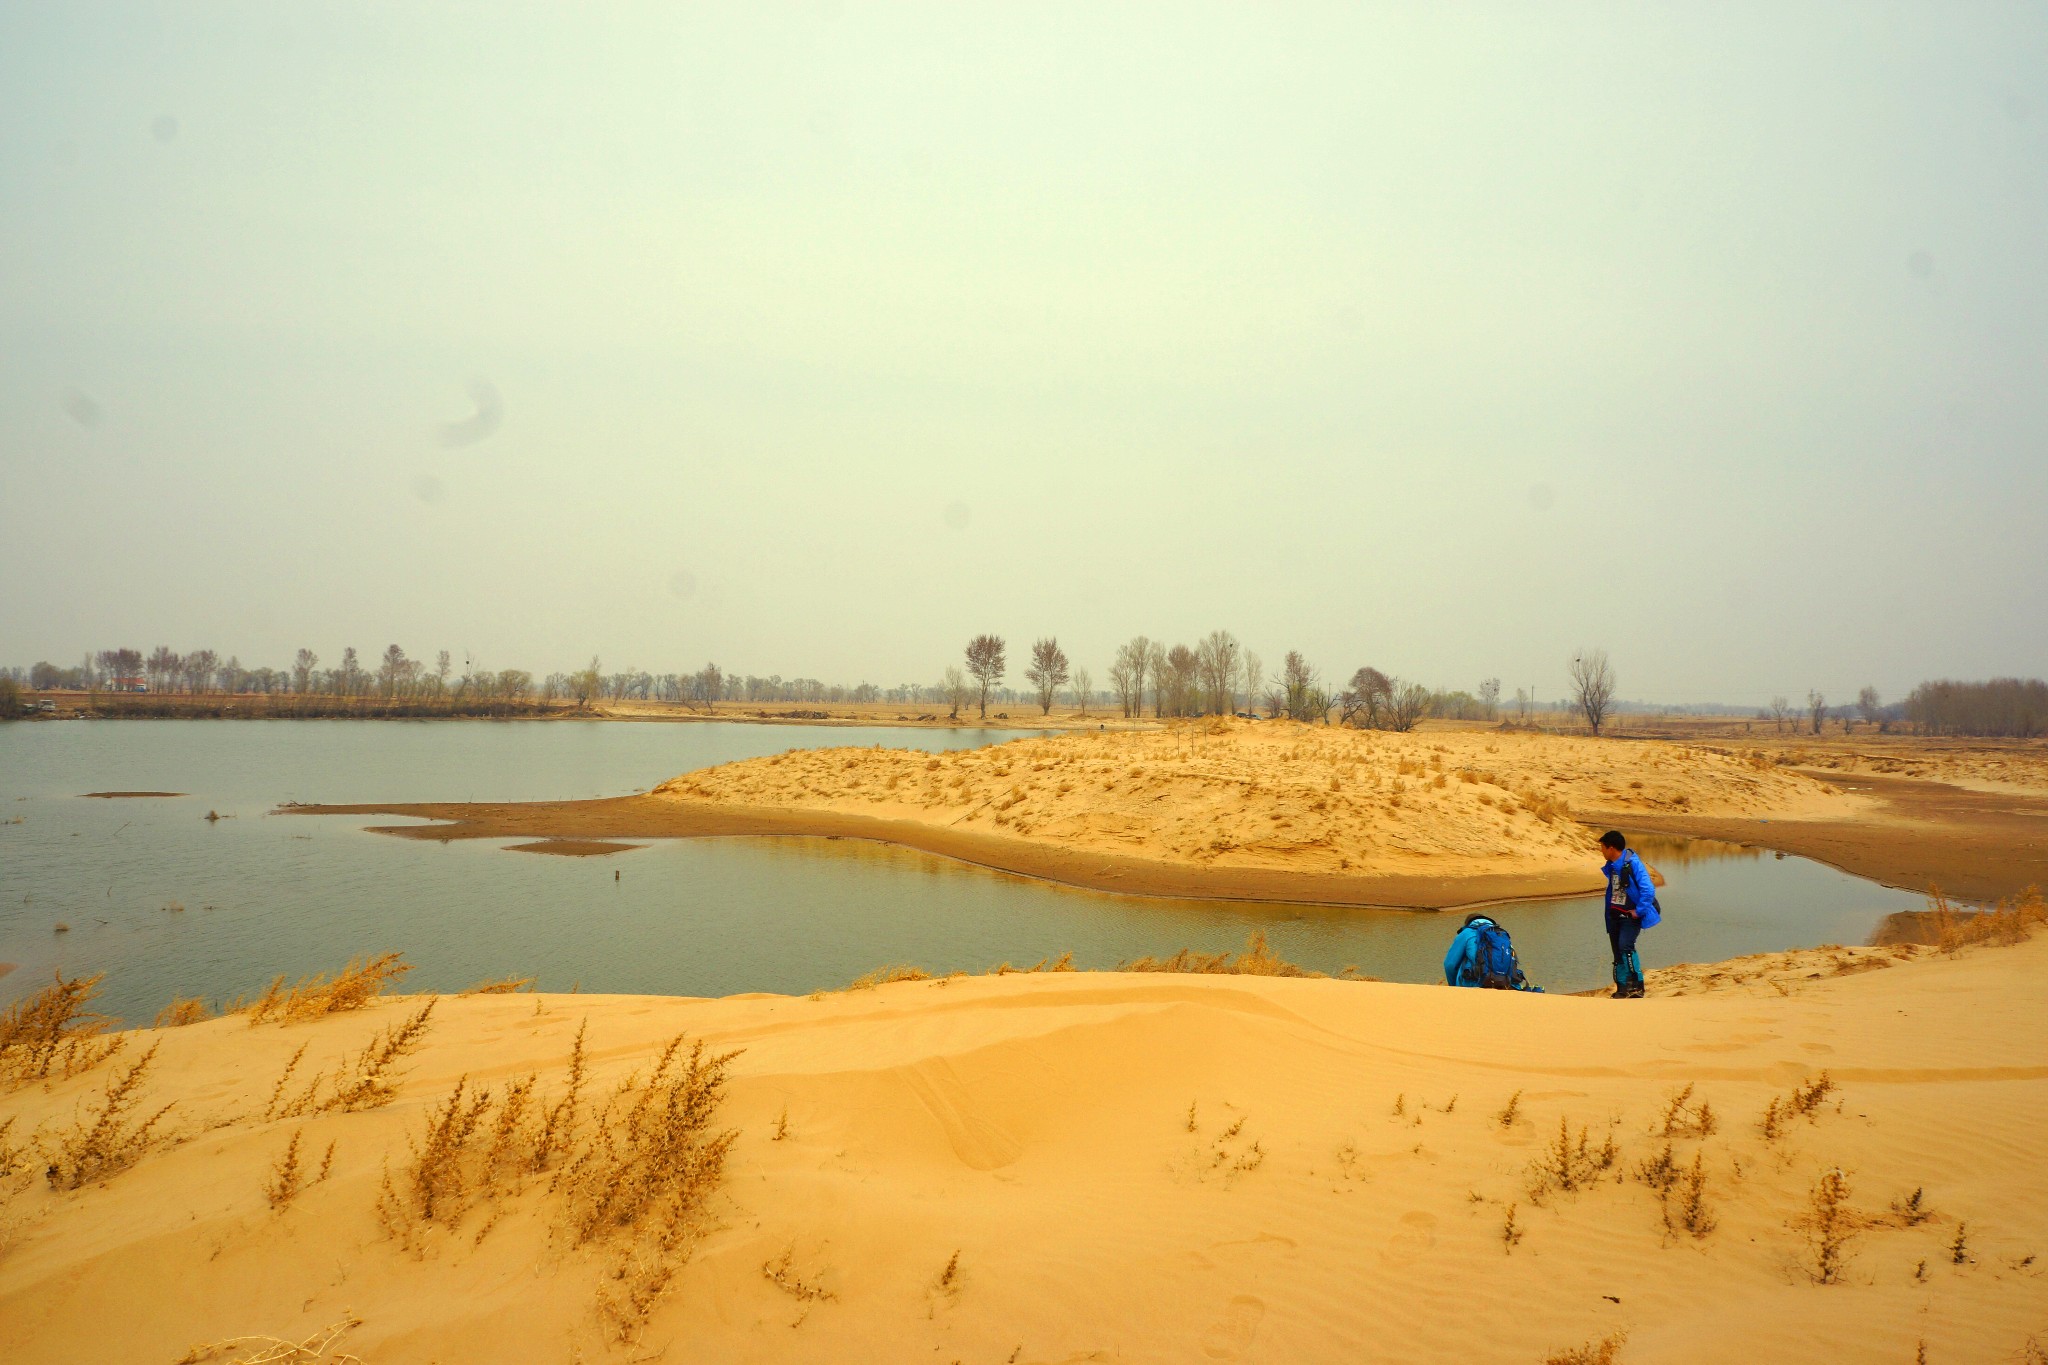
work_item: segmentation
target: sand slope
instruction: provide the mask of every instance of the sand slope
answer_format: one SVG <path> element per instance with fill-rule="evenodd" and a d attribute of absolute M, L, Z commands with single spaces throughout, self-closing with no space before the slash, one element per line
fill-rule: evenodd
<path fill-rule="evenodd" d="M 294 1048 L 315 1065 L 361 1045 L 405 1004 L 284 1028 L 227 1019 L 164 1032 L 154 1097 L 177 1099 L 181 1141 L 97 1188 L 59 1195 L 17 1176 L 0 1288 L 10 1361 L 176 1361 L 191 1344 L 254 1331 L 298 1337 L 352 1313 L 363 1321 L 343 1344 L 371 1365 L 484 1360 L 953 1361 L 1540 1361 L 1548 1351 L 1626 1328 L 1625 1361 L 1910 1360 L 1924 1338 L 1932 1361 L 2011 1359 L 2047 1327 L 2048 1194 L 2048 939 L 1838 976 L 1783 969 L 1769 989 L 1620 1002 L 1309 980 L 1072 975 L 913 982 L 817 998 L 478 997 L 447 1000 L 394 1105 L 289 1124 L 253 1118 Z M 494 1084 L 534 1068 L 552 1086 L 584 1019 L 603 1079 L 637 1066 L 678 1029 L 743 1050 L 724 1117 L 742 1130 L 708 1236 L 632 1351 L 606 1348 L 592 1312 L 602 1261 L 551 1243 L 544 1196 L 529 1188 L 478 1241 L 482 1212 L 409 1254 L 383 1236 L 372 1213 L 380 1173 L 459 1076 Z M 1651 1133 L 1675 1088 L 1691 1082 L 1721 1117 L 1712 1136 L 1674 1140 L 1679 1163 L 1701 1152 L 1716 1228 L 1703 1240 L 1664 1232 L 1656 1197 L 1625 1173 L 1666 1144 Z M 1839 1166 L 1852 1180 L 1846 1283 L 1819 1286 L 1798 1220 L 1820 1173 Z M 1584 1189 L 1532 1202 L 1530 1169 L 1562 1120 L 1619 1144 L 1619 1161 Z M 273 1214 L 260 1187 L 293 1128 L 314 1151 L 336 1143 L 335 1176 Z M 21 1126 L 61 1122 L 105 1081 L 99 1073 L 0 1096 Z M 1828 1068 L 1839 1097 L 1771 1143 L 1755 1127 L 1767 1102 Z M 789 1275 L 835 1296 L 803 1303 L 761 1273 L 787 1252 Z M 1907 1228 L 1885 1210 L 1919 1186 L 1933 1217 Z M 1524 1237 L 1508 1254 L 1501 1235 L 1510 1203 Z M 1517 1090 L 1522 1121 L 1504 1129 L 1495 1116 Z M 1966 1220 L 1966 1264 L 1945 1251 Z"/>
<path fill-rule="evenodd" d="M 1215 720 L 1177 725 L 1167 732 L 1066 735 L 936 755 L 889 749 L 799 751 L 724 765 L 678 777 L 656 788 L 656 798 L 729 807 L 852 813 L 1189 867 L 1377 875 L 1571 874 L 1590 882 L 1584 831 L 1569 818 L 1574 810 L 1725 816 L 1821 817 L 1841 814 L 1858 801 L 1816 779 L 1737 755 L 1657 742 L 1600 741 L 1510 732 L 1393 734 L 1290 724 Z"/>

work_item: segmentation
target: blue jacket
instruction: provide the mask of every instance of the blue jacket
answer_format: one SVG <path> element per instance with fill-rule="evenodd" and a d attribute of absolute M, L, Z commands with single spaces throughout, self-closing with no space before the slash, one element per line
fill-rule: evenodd
<path fill-rule="evenodd" d="M 1647 868 L 1634 850 L 1625 850 L 1612 862 L 1603 865 L 1603 874 L 1607 882 L 1604 904 L 1608 910 L 1632 909 L 1640 919 L 1642 928 L 1653 927 L 1661 921 L 1661 914 L 1654 885 Z"/>
<path fill-rule="evenodd" d="M 1476 951 L 1478 934 L 1476 925 L 1485 921 L 1476 921 L 1463 927 L 1455 934 L 1444 959 L 1443 967 L 1447 985 L 1459 987 L 1477 987 Z"/>

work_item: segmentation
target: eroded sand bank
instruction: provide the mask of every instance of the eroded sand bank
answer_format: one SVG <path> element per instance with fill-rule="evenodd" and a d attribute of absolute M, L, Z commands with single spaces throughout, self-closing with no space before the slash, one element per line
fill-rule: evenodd
<path fill-rule="evenodd" d="M 1559 1348 L 1627 1332 L 1623 1362 L 1844 1359 L 2012 1360 L 2048 1323 L 2048 1184 L 2039 1159 L 2048 1101 L 2048 939 L 1949 957 L 1900 948 L 1901 966 L 1842 975 L 1820 954 L 1737 975 L 1749 988 L 1631 1003 L 1319 980 L 1072 975 L 909 982 L 817 998 L 678 999 L 502 995 L 443 1000 L 390 1105 L 288 1121 L 261 1117 L 276 1079 L 303 1045 L 300 1078 L 354 1053 L 419 1004 L 403 998 L 309 1024 L 253 1026 L 237 1017 L 131 1038 L 129 1056 L 161 1043 L 144 1098 L 179 1141 L 100 1184 L 58 1194 L 31 1168 L 12 1177 L 0 1294 L 11 1362 L 175 1361 L 194 1344 L 261 1332 L 293 1340 L 359 1318 L 340 1346 L 372 1365 L 461 1360 L 1002 1361 L 1537 1361 Z M 546 1177 L 500 1178 L 399 1242 L 375 1213 L 387 1169 L 402 1186 L 433 1109 L 461 1082 L 496 1090 L 533 1073 L 543 1102 L 559 1096 L 575 1032 L 587 1022 L 592 1094 L 651 1061 L 678 1032 L 739 1053 L 716 1125 L 738 1133 L 703 1229 L 626 1347 L 613 1342 L 596 1304 L 618 1270 L 608 1249 L 568 1246 Z M 15 1133 L 69 1124 L 119 1060 L 80 1077 L 0 1094 Z M 1667 1225 L 1671 1205 L 1639 1177 L 1668 1148 L 1677 1167 L 1702 1171 L 1706 1233 Z M 1819 1285 L 1813 1192 L 1832 1170 L 1847 1172 L 1840 1283 Z M 275 1212 L 264 1194 L 294 1133 L 310 1168 L 332 1143 L 332 1174 Z M 1614 1155 L 1568 1191 L 1543 1174 L 1560 1125 Z M 1767 1137 L 1760 1116 L 1826 1070 L 1835 1090 Z M 1713 986 L 1696 971 L 1653 987 Z M 1674 1096 L 1695 1087 L 1666 1137 Z"/>

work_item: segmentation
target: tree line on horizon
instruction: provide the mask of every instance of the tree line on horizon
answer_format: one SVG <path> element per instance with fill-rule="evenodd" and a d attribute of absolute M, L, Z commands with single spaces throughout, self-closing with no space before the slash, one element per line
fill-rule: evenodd
<path fill-rule="evenodd" d="M 1008 643 L 993 633 L 976 636 L 936 685 L 827 684 L 816 679 L 729 673 L 713 661 L 693 672 L 656 674 L 635 668 L 607 671 L 595 656 L 584 669 L 535 676 L 522 669 L 455 668 L 450 650 L 439 650 L 430 663 L 391 644 L 366 667 L 352 646 L 329 668 L 312 649 L 299 649 L 290 668 L 246 667 L 207 648 L 181 653 L 168 648 L 98 650 L 70 668 L 43 661 L 28 668 L 0 668 L 0 716 L 17 712 L 21 690 L 132 691 L 191 696 L 254 695 L 330 702 L 351 713 L 369 706 L 391 714 L 513 714 L 570 703 L 583 708 L 600 701 L 656 700 L 714 712 L 721 702 L 813 705 L 881 702 L 947 706 L 954 719 L 971 703 L 985 720 L 989 703 L 1036 702 L 1044 715 L 1063 697 L 1084 713 L 1100 701 L 1126 717 L 1183 718 L 1222 714 L 1255 715 L 1396 731 L 1410 730 L 1424 718 L 1495 721 L 1503 714 L 1500 681 L 1489 677 L 1472 691 L 1432 689 L 1363 665 L 1341 687 L 1331 684 L 1300 651 L 1288 651 L 1274 675 L 1228 631 L 1217 629 L 1196 643 L 1168 645 L 1140 634 L 1117 648 L 1099 692 L 1088 668 L 1074 664 L 1055 636 L 1036 639 L 1023 672 L 1028 691 L 1006 687 Z M 1875 687 L 1864 687 L 1853 704 L 1831 707 L 1817 689 L 1799 707 L 1778 695 L 1755 718 L 1819 735 L 1830 718 L 1849 732 L 1858 721 L 1883 729 L 1902 721 L 1924 734 L 2024 738 L 2048 735 L 2048 684 L 2039 679 L 1999 678 L 1981 682 L 1942 680 L 1922 683 L 1902 702 L 1883 705 Z M 1612 714 L 1616 675 L 1603 650 L 1582 650 L 1571 660 L 1571 694 L 1563 703 L 1599 734 Z M 1512 716 L 1523 724 L 1552 706 L 1517 688 Z M 320 711 L 318 704 L 291 708 L 309 715 Z"/>
<path fill-rule="evenodd" d="M 1245 648 L 1228 630 L 1215 630 L 1193 645 L 1165 643 L 1140 634 L 1118 647 L 1106 671 L 1107 693 L 1096 694 L 1089 669 L 1073 664 L 1056 636 L 1036 639 L 1023 672 L 1042 714 L 1048 714 L 1065 688 L 1083 714 L 1098 696 L 1111 700 L 1125 719 L 1144 716 L 1148 700 L 1154 718 L 1179 718 L 1229 714 L 1312 721 L 1368 728 L 1407 731 L 1429 715 L 1461 719 L 1497 719 L 1501 685 L 1497 678 L 1482 681 L 1476 693 L 1436 691 L 1367 666 L 1356 669 L 1345 686 L 1333 686 L 1299 650 L 1289 650 L 1270 679 L 1259 655 Z M 1007 643 L 1002 636 L 981 633 L 967 642 L 962 665 L 948 666 L 936 690 L 955 718 L 972 701 L 982 719 L 1008 668 Z M 1533 696 L 1518 693 L 1525 714 L 1533 702 Z"/>

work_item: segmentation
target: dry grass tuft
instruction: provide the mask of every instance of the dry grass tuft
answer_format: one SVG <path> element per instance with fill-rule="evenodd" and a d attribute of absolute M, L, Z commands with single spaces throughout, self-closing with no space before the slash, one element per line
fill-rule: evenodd
<path fill-rule="evenodd" d="M 1509 1098 L 1505 1105 L 1495 1116 L 1496 1123 L 1504 1129 L 1513 1127 L 1520 1117 L 1519 1107 L 1522 1094 L 1522 1090 L 1517 1090 Z"/>
<path fill-rule="evenodd" d="M 1600 1149 L 1591 1148 L 1588 1128 L 1582 1126 L 1574 1140 L 1567 1119 L 1560 1117 L 1558 1135 L 1530 1164 L 1530 1198 L 1540 1206 L 1545 1195 L 1552 1189 L 1567 1193 L 1575 1192 L 1589 1185 L 1603 1173 L 1613 1168 L 1620 1157 L 1611 1129 Z"/>
<path fill-rule="evenodd" d="M 862 991 L 897 982 L 926 980 L 930 979 L 930 974 L 921 968 L 909 965 L 880 967 L 856 979 L 846 987 L 847 991 Z"/>
<path fill-rule="evenodd" d="M 89 1008 L 98 993 L 103 974 L 68 979 L 57 973 L 49 986 L 12 1004 L 0 1017 L 0 1080 L 17 1085 L 50 1078 L 54 1073 L 65 1078 L 95 1066 L 121 1050 L 123 1039 L 101 1037 L 114 1020 Z"/>
<path fill-rule="evenodd" d="M 175 1365 L 202 1365 L 206 1362 L 221 1361 L 229 1352 L 243 1352 L 222 1365 L 296 1365 L 300 1362 L 324 1362 L 328 1365 L 363 1365 L 360 1356 L 332 1350 L 341 1337 L 361 1323 L 362 1319 L 350 1317 L 296 1342 L 269 1336 L 247 1336 L 232 1338 L 220 1342 L 193 1346 Z"/>
<path fill-rule="evenodd" d="M 70 1133 L 57 1136 L 46 1175 L 52 1188 L 72 1191 L 86 1184 L 105 1180 L 134 1164 L 154 1143 L 154 1128 L 173 1105 L 167 1103 L 144 1120 L 134 1121 L 143 1083 L 158 1050 L 155 1044 L 117 1077 L 110 1079 L 96 1109 L 80 1116 Z"/>
<path fill-rule="evenodd" d="M 272 1020 L 287 1023 L 361 1009 L 379 997 L 388 985 L 413 969 L 400 952 L 388 952 L 374 956 L 352 959 L 340 973 L 331 978 L 323 975 L 304 978 L 288 988 L 280 975 L 254 1002 L 237 1003 L 232 1012 L 246 1013 L 252 1025 Z"/>
<path fill-rule="evenodd" d="M 1546 1357 L 1543 1365 L 1613 1365 L 1619 1358 L 1619 1353 L 1626 1340 L 1626 1331 L 1621 1331 L 1595 1342 L 1589 1342 L 1580 1346 L 1555 1351 Z"/>
<path fill-rule="evenodd" d="M 1703 1240 L 1718 1226 L 1718 1219 L 1707 1203 L 1705 1195 L 1707 1177 L 1703 1164 L 1703 1153 L 1696 1152 L 1691 1166 L 1678 1174 L 1673 1186 L 1668 1186 L 1663 1201 L 1663 1214 L 1666 1231 L 1673 1234 L 1683 1231 L 1697 1240 Z"/>
<path fill-rule="evenodd" d="M 213 1017 L 211 1009 L 202 998 L 179 998 L 174 999 L 155 1016 L 152 1027 L 161 1029 L 185 1026 L 205 1021 Z"/>
<path fill-rule="evenodd" d="M 1892 1201 L 1890 1207 L 1894 1219 L 1900 1227 L 1918 1226 L 1933 1217 L 1933 1211 L 1925 1204 L 1924 1187 L 1917 1187 L 1910 1195 Z"/>
<path fill-rule="evenodd" d="M 700 1040 L 683 1049 L 684 1037 L 680 1034 L 666 1046 L 645 1082 L 630 1076 L 620 1083 L 598 1114 L 595 1135 L 563 1171 L 557 1183 L 568 1198 L 574 1240 L 579 1244 L 634 1227 L 651 1214 L 665 1216 L 695 1214 L 721 1180 L 725 1160 L 738 1131 L 712 1129 L 735 1052 L 710 1055 Z"/>
<path fill-rule="evenodd" d="M 834 1301 L 838 1298 L 835 1292 L 825 1288 L 815 1280 L 806 1280 L 793 1267 L 794 1249 L 791 1245 L 774 1261 L 764 1262 L 761 1271 L 763 1277 L 787 1294 L 805 1304 L 824 1301 Z"/>
<path fill-rule="evenodd" d="M 2001 900 L 1991 909 L 1975 912 L 1960 912 L 1938 888 L 1930 890 L 1929 914 L 1933 915 L 1940 949 L 1952 955 L 1969 946 L 1983 944 L 2008 946 L 2026 941 L 2035 926 L 2048 922 L 2048 904 L 2038 886 L 2030 886 L 2021 895 Z"/>
<path fill-rule="evenodd" d="M 531 976 L 524 977 L 510 977 L 478 982 L 458 993 L 463 997 L 486 994 L 506 994 L 527 991 L 533 987 L 538 978 Z"/>
<path fill-rule="evenodd" d="M 1689 1083 L 1669 1097 L 1659 1131 L 1662 1137 L 1693 1136 L 1705 1138 L 1715 1131 L 1719 1123 L 1706 1099 L 1693 1100 L 1695 1086 Z"/>
<path fill-rule="evenodd" d="M 1272 952 L 1263 932 L 1254 931 L 1248 938 L 1245 949 L 1238 953 L 1201 954 L 1185 948 L 1166 958 L 1146 956 L 1120 963 L 1115 970 L 1129 972 L 1250 975 L 1276 977 L 1327 978 L 1327 974 L 1303 968 L 1281 958 Z"/>
<path fill-rule="evenodd" d="M 1807 1237 L 1815 1258 L 1811 1275 L 1818 1284 L 1840 1284 L 1846 1265 L 1846 1246 L 1857 1230 L 1859 1220 L 1847 1204 L 1851 1191 L 1847 1175 L 1838 1168 L 1823 1174 L 1811 1193 L 1805 1222 Z"/>
<path fill-rule="evenodd" d="M 1501 1235 L 1505 1254 L 1512 1254 L 1514 1247 L 1518 1245 L 1525 1235 L 1525 1230 L 1517 1225 L 1517 1205 L 1510 1203 L 1505 1211 Z"/>
<path fill-rule="evenodd" d="M 1819 1077 L 1803 1085 L 1797 1086 L 1784 1098 L 1772 1098 L 1759 1121 L 1759 1130 L 1766 1141 L 1777 1141 L 1792 1120 L 1803 1117 L 1814 1122 L 1820 1107 L 1837 1089 L 1828 1072 L 1823 1071 Z"/>
<path fill-rule="evenodd" d="M 1954 1236 L 1948 1248 L 1950 1264 L 1963 1265 L 1968 1263 L 1973 1259 L 1969 1252 L 1968 1229 L 1967 1222 L 1959 1222 Z"/>
<path fill-rule="evenodd" d="M 304 1174 L 299 1155 L 303 1132 L 295 1129 L 284 1152 L 272 1168 L 270 1180 L 265 1185 L 266 1200 L 273 1211 L 281 1211 L 288 1207 L 303 1187 Z"/>
<path fill-rule="evenodd" d="M 396 1096 L 400 1062 L 417 1050 L 429 1029 L 436 1002 L 431 999 L 403 1019 L 384 1027 L 362 1051 L 345 1057 L 332 1075 L 317 1075 L 290 1100 L 284 1095 L 307 1049 L 304 1043 L 294 1054 L 275 1083 L 264 1111 L 264 1118 L 291 1118 L 326 1112 L 355 1112 L 385 1106 Z"/>

